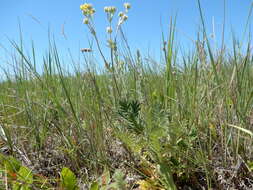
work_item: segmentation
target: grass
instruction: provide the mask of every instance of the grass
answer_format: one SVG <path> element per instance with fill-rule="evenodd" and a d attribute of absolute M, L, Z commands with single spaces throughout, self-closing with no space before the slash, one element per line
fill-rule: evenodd
<path fill-rule="evenodd" d="M 244 52 L 241 45 L 234 39 L 232 52 L 225 46 L 218 50 L 212 47 L 206 33 L 203 15 L 199 4 L 203 29 L 203 36 L 199 36 L 194 49 L 180 58 L 175 40 L 176 24 L 172 18 L 168 39 L 163 35 L 163 49 L 164 59 L 159 63 L 142 55 L 140 51 L 132 52 L 120 27 L 119 34 L 123 43 L 122 48 L 110 34 L 109 48 L 111 53 L 109 61 L 104 55 L 92 25 L 88 26 L 98 46 L 105 68 L 99 72 L 97 68 L 102 63 L 96 63 L 92 52 L 83 53 L 84 70 L 76 69 L 70 73 L 62 64 L 60 54 L 55 43 L 50 42 L 48 52 L 43 59 L 43 63 L 37 63 L 36 51 L 33 47 L 30 55 L 25 54 L 23 44 L 11 41 L 16 53 L 12 58 L 14 67 L 11 72 L 5 71 L 6 80 L 0 83 L 0 129 L 1 135 L 0 176 L 0 189 L 96 189 L 204 189 L 250 189 L 253 183 L 252 136 L 253 114 L 252 110 L 253 96 L 253 59 L 250 39 Z M 37 66 L 43 64 L 43 73 L 37 72 Z"/>

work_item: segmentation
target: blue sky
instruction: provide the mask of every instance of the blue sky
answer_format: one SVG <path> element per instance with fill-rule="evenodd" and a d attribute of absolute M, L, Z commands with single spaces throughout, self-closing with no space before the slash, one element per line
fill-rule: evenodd
<path fill-rule="evenodd" d="M 20 22 L 25 43 L 29 47 L 30 41 L 34 40 L 36 48 L 43 51 L 47 50 L 48 34 L 48 27 L 54 35 L 57 45 L 63 50 L 69 47 L 73 53 L 78 52 L 80 48 L 84 48 L 88 46 L 87 38 L 89 37 L 86 27 L 82 23 L 83 17 L 79 8 L 80 4 L 87 2 L 92 3 L 96 10 L 96 13 L 94 18 L 98 34 L 101 41 L 105 44 L 106 33 L 105 29 L 107 25 L 105 14 L 103 10 L 104 6 L 112 5 L 116 6 L 119 10 L 123 10 L 123 3 L 126 1 L 118 0 L 91 0 L 87 1 L 79 0 L 1 0 L 0 5 L 0 44 L 6 47 L 10 47 L 7 38 L 15 40 L 19 40 L 19 30 L 18 23 Z M 197 4 L 197 0 L 129 0 L 132 6 L 129 12 L 129 20 L 124 25 L 124 30 L 131 46 L 135 49 L 138 48 L 145 52 L 149 51 L 155 54 L 158 52 L 161 42 L 161 36 L 162 26 L 165 33 L 168 29 L 170 17 L 177 15 L 177 37 L 179 42 L 185 46 L 191 46 L 191 42 L 188 38 L 196 39 L 196 33 L 200 24 L 200 18 Z M 226 0 L 226 36 L 227 42 L 231 34 L 231 27 L 239 37 L 241 37 L 247 18 L 252 0 Z M 207 27 L 211 34 L 212 26 L 212 19 L 214 19 L 215 29 L 218 40 L 221 35 L 221 31 L 223 20 L 223 0 L 201 0 Z M 64 32 L 68 39 L 65 39 L 61 33 L 64 25 Z M 0 49 L 0 58 L 4 55 Z"/>

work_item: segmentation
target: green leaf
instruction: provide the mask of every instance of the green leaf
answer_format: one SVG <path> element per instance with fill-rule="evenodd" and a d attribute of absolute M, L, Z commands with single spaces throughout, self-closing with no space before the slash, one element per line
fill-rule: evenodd
<path fill-rule="evenodd" d="M 93 182 L 91 185 L 90 190 L 99 190 L 99 186 L 98 182 Z"/>
<path fill-rule="evenodd" d="M 6 158 L 4 158 L 5 160 L 4 159 L 4 164 L 7 170 L 8 171 L 14 173 L 18 172 L 21 166 L 21 162 L 14 158 L 15 157 L 10 156 Z"/>
<path fill-rule="evenodd" d="M 29 168 L 22 166 L 19 171 L 18 174 L 18 179 L 20 180 L 24 180 L 26 183 L 31 184 L 33 183 L 33 177 L 32 170 L 29 169 Z"/>
<path fill-rule="evenodd" d="M 21 166 L 18 172 L 17 179 L 18 180 L 13 183 L 13 190 L 29 190 L 31 189 L 30 186 L 33 182 L 33 177 L 32 170 L 29 169 L 29 168 L 22 166 Z"/>
<path fill-rule="evenodd" d="M 228 124 L 228 126 L 232 127 L 241 131 L 249 135 L 250 135 L 251 139 L 253 136 L 253 132 L 247 129 L 237 126 L 236 125 Z"/>
<path fill-rule="evenodd" d="M 166 189 L 171 190 L 176 190 L 176 187 L 172 176 L 171 173 L 170 169 L 168 165 L 164 163 L 160 163 L 158 166 L 158 170 L 163 179 L 161 181 L 166 188 Z"/>
<path fill-rule="evenodd" d="M 75 174 L 69 169 L 65 167 L 64 167 L 61 172 L 61 187 L 66 190 L 76 190 L 77 188 L 77 180 Z"/>
<path fill-rule="evenodd" d="M 122 170 L 117 169 L 114 174 L 113 176 L 114 182 L 115 180 L 114 184 L 116 185 L 117 189 L 121 189 L 121 190 L 125 189 L 126 185 L 126 183 L 124 179 L 124 174 L 120 171 Z"/>

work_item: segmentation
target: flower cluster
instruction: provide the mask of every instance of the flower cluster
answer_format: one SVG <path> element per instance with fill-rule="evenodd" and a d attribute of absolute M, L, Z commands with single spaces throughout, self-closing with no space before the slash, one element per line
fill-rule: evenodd
<path fill-rule="evenodd" d="M 129 17 L 125 14 L 128 13 L 128 12 L 131 7 L 130 3 L 124 3 L 125 11 L 126 12 L 119 12 L 118 16 L 119 16 L 118 28 L 122 23 L 123 25 L 123 21 L 124 23 L 128 18 Z"/>
<path fill-rule="evenodd" d="M 112 6 L 107 6 L 103 8 L 105 9 L 104 10 L 107 15 L 107 20 L 109 21 L 110 25 L 106 28 L 106 32 L 109 34 L 111 34 L 113 30 L 112 30 L 111 26 L 112 20 L 114 15 L 116 11 L 116 7 Z M 117 29 L 118 29 L 120 25 L 124 23 L 128 18 L 128 16 L 126 15 L 131 7 L 130 3 L 124 3 L 124 5 L 125 11 L 123 12 L 119 12 L 118 17 L 119 17 L 117 25 Z"/>
<path fill-rule="evenodd" d="M 104 7 L 104 10 L 107 15 L 107 19 L 111 24 L 111 22 L 116 11 L 116 7 L 112 6 L 108 6 Z"/>
<path fill-rule="evenodd" d="M 97 35 L 96 34 L 93 24 L 92 19 L 95 12 L 95 10 L 92 5 L 93 4 L 85 3 L 79 6 L 84 16 L 84 18 L 83 23 L 87 25 L 90 31 L 93 35 Z M 109 23 L 109 25 L 110 26 L 106 27 L 106 32 L 110 35 L 110 39 L 108 43 L 110 48 L 113 49 L 117 48 L 116 47 L 116 45 L 112 38 L 111 34 L 113 33 L 112 22 L 114 16 L 117 10 L 116 7 L 112 6 L 106 6 L 105 8 L 104 6 L 104 11 L 107 15 L 107 19 Z M 116 38 L 119 28 L 128 18 L 127 14 L 129 10 L 131 7 L 130 3 L 124 3 L 124 5 L 123 5 L 125 9 L 123 12 L 119 12 L 118 17 L 118 21 L 116 27 L 116 32 L 115 38 Z"/>
<path fill-rule="evenodd" d="M 92 4 L 85 3 L 85 4 L 80 5 L 80 9 L 82 10 L 83 15 L 88 17 L 93 15 L 95 13 L 95 9 L 93 8 Z"/>
<path fill-rule="evenodd" d="M 119 19 L 120 17 L 119 22 L 119 26 L 121 24 L 128 19 L 128 17 L 125 13 L 121 12 L 119 14 Z"/>
<path fill-rule="evenodd" d="M 107 44 L 111 51 L 112 55 L 116 52 L 117 52 L 117 37 L 121 26 L 128 18 L 127 14 L 131 6 L 129 3 L 124 3 L 124 11 L 118 13 L 118 21 L 116 22 L 115 33 L 114 31 L 113 24 L 114 26 L 113 18 L 115 15 L 117 11 L 116 7 L 112 6 L 108 6 L 104 7 L 104 12 L 105 12 L 107 16 L 108 26 L 106 27 L 106 31 L 108 35 Z M 95 42 L 99 51 L 99 52 L 103 59 L 106 67 L 109 71 L 114 64 L 114 56 L 111 56 L 111 63 L 107 61 L 102 51 L 96 32 L 94 25 L 93 18 L 94 12 L 95 14 L 95 10 L 92 5 L 93 4 L 85 3 L 81 5 L 80 4 L 80 8 L 84 17 L 83 23 L 86 24 L 87 27 L 95 39 Z M 80 52 L 90 52 L 93 50 L 89 48 L 85 48 L 80 50 L 82 51 Z M 124 63 L 117 60 L 115 61 L 117 65 L 124 65 Z M 114 32 L 114 35 L 111 34 Z"/>
<path fill-rule="evenodd" d="M 107 13 L 114 14 L 116 11 L 116 7 L 112 6 L 108 6 L 110 7 L 104 7 L 104 11 Z"/>

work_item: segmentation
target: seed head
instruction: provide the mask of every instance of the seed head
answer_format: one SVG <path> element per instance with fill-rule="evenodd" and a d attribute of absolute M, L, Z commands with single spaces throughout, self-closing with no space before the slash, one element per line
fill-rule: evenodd
<path fill-rule="evenodd" d="M 81 49 L 81 52 L 84 53 L 88 52 L 92 52 L 92 49 L 88 48 L 85 48 Z"/>

